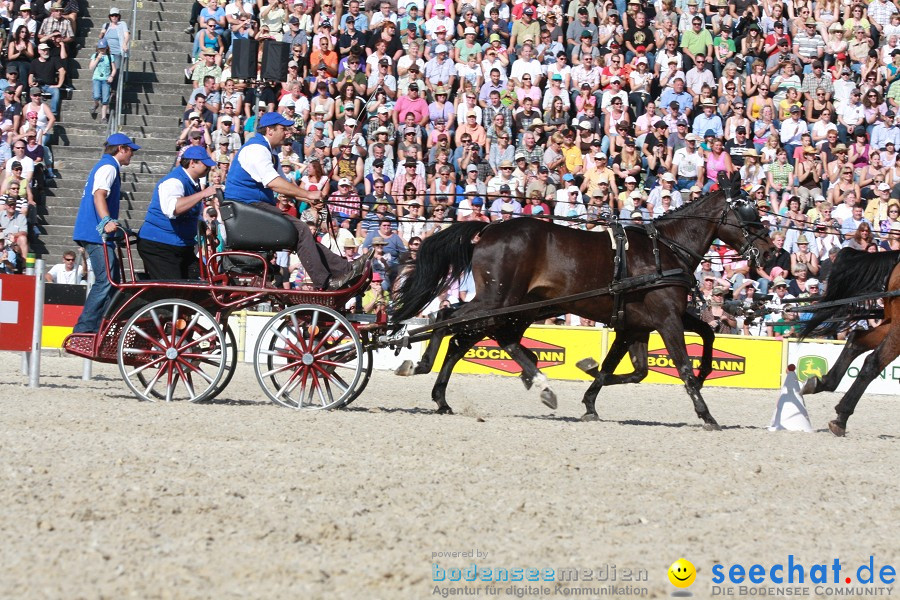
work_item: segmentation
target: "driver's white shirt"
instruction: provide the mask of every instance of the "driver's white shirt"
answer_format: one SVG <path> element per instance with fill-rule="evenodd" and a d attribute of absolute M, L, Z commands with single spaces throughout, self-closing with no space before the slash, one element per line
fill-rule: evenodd
<path fill-rule="evenodd" d="M 276 170 L 272 162 L 272 153 L 268 146 L 260 144 L 252 144 L 241 149 L 238 154 L 237 158 L 241 166 L 250 176 L 255 181 L 260 183 L 265 186 L 276 178 L 280 176 Z"/>

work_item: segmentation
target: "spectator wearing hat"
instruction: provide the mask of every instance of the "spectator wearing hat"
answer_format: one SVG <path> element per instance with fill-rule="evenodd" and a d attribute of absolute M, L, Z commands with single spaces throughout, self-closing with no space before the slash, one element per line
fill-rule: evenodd
<path fill-rule="evenodd" d="M 74 35 L 73 22 L 63 16 L 63 10 L 65 6 L 62 2 L 56 1 L 51 5 L 49 18 L 44 19 L 36 37 L 38 43 L 48 44 L 51 48 L 50 53 L 54 58 L 67 58 L 66 48 L 74 39 Z"/>
<path fill-rule="evenodd" d="M 424 28 L 427 36 L 436 39 L 436 31 L 442 26 L 447 33 L 447 37 L 451 39 L 455 37 L 454 19 L 455 13 L 455 6 L 451 3 L 449 11 L 445 4 L 439 1 L 431 7 L 430 17 L 425 21 Z M 425 17 L 429 16 L 427 10 Z"/>
<path fill-rule="evenodd" d="M 54 116 L 58 115 L 60 95 L 60 89 L 65 81 L 66 70 L 62 61 L 58 58 L 50 55 L 50 45 L 41 42 L 38 46 L 38 56 L 31 61 L 29 76 L 29 84 L 32 88 L 39 87 L 41 91 L 50 94 L 50 109 Z"/>
<path fill-rule="evenodd" d="M 115 7 L 111 7 L 108 12 L 108 21 L 104 25 L 100 33 L 100 38 L 106 41 L 108 45 L 109 54 L 116 63 L 117 71 L 121 66 L 123 57 L 128 51 L 130 47 L 131 35 L 127 23 L 122 20 L 119 9 Z"/>
<path fill-rule="evenodd" d="M 384 310 L 388 304 L 390 299 L 388 292 L 383 288 L 384 278 L 382 274 L 378 273 L 374 273 L 368 289 L 363 295 L 362 302 L 363 313 L 374 314 L 380 310 Z"/>
<path fill-rule="evenodd" d="M 800 198 L 801 208 L 804 212 L 813 205 L 811 199 L 813 195 L 821 194 L 822 182 L 824 175 L 824 167 L 816 149 L 812 145 L 807 145 L 803 149 L 795 163 L 794 167 L 795 194 Z"/>
<path fill-rule="evenodd" d="M 725 144 L 725 148 L 731 157 L 732 163 L 737 168 L 744 166 L 744 157 L 752 150 L 758 162 L 758 154 L 752 141 L 748 138 L 747 129 L 744 125 L 738 125 L 735 130 L 733 139 L 728 139 Z"/>
<path fill-rule="evenodd" d="M 104 259 L 104 244 L 111 245 L 104 237 L 117 231 L 121 191 L 121 167 L 129 165 L 134 154 L 140 147 L 124 134 L 116 133 L 107 138 L 103 155 L 88 175 L 75 223 L 73 239 L 86 250 L 96 280 L 89 292 L 81 315 L 73 330 L 77 333 L 97 332 L 107 304 L 114 291 L 107 274 L 107 267 L 114 282 L 119 280 L 119 267 L 115 252 L 107 252 Z"/>
<path fill-rule="evenodd" d="M 210 135 L 210 145 L 217 150 L 224 145 L 226 153 L 230 156 L 240 148 L 241 144 L 240 136 L 233 131 L 233 118 L 224 114 L 219 117 L 216 130 Z"/>
<path fill-rule="evenodd" d="M 155 189 L 139 234 L 138 249 L 150 279 L 171 280 L 188 279 L 197 260 L 194 250 L 198 222 L 205 204 L 214 205 L 214 198 L 219 188 L 212 186 L 201 188 L 200 182 L 216 164 L 204 149 L 199 147 L 190 147 L 185 151 L 178 166 L 160 180 Z"/>
<path fill-rule="evenodd" d="M 410 203 L 406 206 L 407 212 L 398 227 L 397 233 L 406 244 L 414 237 L 423 237 L 425 233 L 426 221 L 424 214 L 424 209 L 422 200 L 417 199 Z"/>
<path fill-rule="evenodd" d="M 423 126 L 428 122 L 429 109 L 427 101 L 422 97 L 420 87 L 418 83 L 413 82 L 409 84 L 407 95 L 398 98 L 392 114 L 392 119 L 395 126 L 398 126 L 405 121 L 407 114 L 413 114 L 413 119 L 415 124 Z"/>
<path fill-rule="evenodd" d="M 658 215 L 657 207 L 660 206 L 663 193 L 667 192 L 670 199 L 672 208 L 679 208 L 684 202 L 681 192 L 676 189 L 676 178 L 671 172 L 665 172 L 659 179 L 660 185 L 652 189 L 647 199 L 648 208 L 654 216 Z"/>
<path fill-rule="evenodd" d="M 414 156 L 411 155 L 402 162 L 402 167 L 398 168 L 398 172 L 392 183 L 392 189 L 395 194 L 404 190 L 407 184 L 412 184 L 415 189 L 415 196 L 420 199 L 424 198 L 427 187 L 426 182 L 424 177 L 418 173 L 419 163 Z M 404 210 L 401 206 L 401 216 Z"/>
<path fill-rule="evenodd" d="M 426 63 L 424 75 L 427 88 L 433 95 L 435 87 L 442 85 L 452 90 L 457 79 L 455 64 L 448 57 L 450 52 L 446 44 L 438 44 L 435 48 L 434 56 Z"/>
<path fill-rule="evenodd" d="M 222 72 L 221 66 L 216 62 L 220 59 L 220 55 L 214 50 L 208 47 L 201 50 L 199 62 L 186 69 L 186 75 L 190 73 L 189 77 L 194 88 L 202 88 L 206 77 L 212 77 L 214 85 L 221 78 Z"/>
<path fill-rule="evenodd" d="M 380 249 L 384 254 L 376 252 L 375 257 L 383 261 L 383 266 L 388 268 L 394 266 L 406 249 L 405 243 L 395 230 L 395 222 L 393 218 L 385 217 L 379 221 L 377 230 L 373 230 L 368 232 L 361 246 L 362 251 L 366 251 L 371 248 Z"/>
<path fill-rule="evenodd" d="M 117 72 L 117 64 L 109 53 L 108 43 L 104 38 L 97 42 L 96 52 L 91 56 L 89 67 L 92 71 L 92 94 L 94 105 L 90 112 L 92 118 L 96 118 L 99 110 L 101 122 L 107 123 L 109 118 L 109 107 L 111 87 Z"/>
<path fill-rule="evenodd" d="M 712 131 L 715 137 L 721 137 L 724 133 L 724 125 L 720 116 L 715 112 L 716 106 L 712 99 L 705 99 L 701 104 L 702 112 L 694 118 L 692 130 L 695 135 L 706 135 L 705 132 Z"/>
<path fill-rule="evenodd" d="M 781 126 L 779 134 L 779 138 L 787 153 L 789 162 L 793 165 L 794 149 L 801 144 L 802 137 L 804 133 L 808 133 L 809 128 L 807 123 L 802 119 L 801 108 L 795 105 L 790 107 L 790 118 L 784 121 Z"/>
<path fill-rule="evenodd" d="M 677 179 L 677 189 L 684 190 L 696 184 L 702 188 L 705 182 L 705 162 L 703 157 L 696 148 L 700 138 L 696 134 L 690 133 L 685 136 L 685 146 L 673 153 L 672 164 L 672 170 L 675 174 Z"/>

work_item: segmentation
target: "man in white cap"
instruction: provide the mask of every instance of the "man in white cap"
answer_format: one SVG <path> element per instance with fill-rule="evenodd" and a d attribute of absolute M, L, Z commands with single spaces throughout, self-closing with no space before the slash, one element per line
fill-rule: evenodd
<path fill-rule="evenodd" d="M 705 163 L 704 159 L 697 150 L 697 145 L 699 138 L 696 134 L 690 133 L 685 136 L 685 147 L 676 150 L 673 156 L 672 169 L 677 179 L 677 188 L 680 190 L 685 190 L 696 184 L 700 187 L 704 186 Z"/>
<path fill-rule="evenodd" d="M 660 178 L 660 185 L 654 188 L 648 196 L 647 203 L 655 215 L 657 213 L 656 209 L 660 204 L 660 200 L 663 192 L 668 192 L 671 198 L 671 204 L 672 208 L 679 208 L 683 203 L 683 199 L 681 193 L 675 189 L 676 179 L 672 173 L 667 171 Z"/>
<path fill-rule="evenodd" d="M 444 44 L 438 44 L 435 48 L 435 53 L 433 58 L 426 63 L 425 72 L 425 79 L 428 89 L 433 93 L 434 89 L 439 85 L 443 85 L 449 89 L 453 89 L 456 79 L 456 70 L 455 63 L 448 59 L 448 47 Z"/>
<path fill-rule="evenodd" d="M 216 164 L 204 148 L 191 146 L 183 153 L 179 165 L 158 182 L 147 210 L 144 223 L 139 232 L 138 249 L 146 271 L 151 279 L 162 280 L 189 279 L 189 273 L 198 260 L 194 251 L 198 222 L 201 217 L 204 203 L 213 204 L 217 190 L 216 186 L 201 188 L 200 181 Z"/>
<path fill-rule="evenodd" d="M 30 87 L 39 87 L 44 92 L 50 94 L 50 109 L 54 116 L 58 116 L 58 112 L 60 97 L 60 89 L 65 81 L 66 71 L 63 63 L 59 58 L 51 56 L 51 47 L 46 43 L 39 43 L 38 48 L 38 57 L 31 61 L 30 71 L 28 77 Z"/>
<path fill-rule="evenodd" d="M 425 22 L 425 30 L 427 35 L 433 39 L 437 39 L 435 33 L 439 26 L 445 26 L 448 39 L 452 39 L 455 31 L 455 26 L 453 20 L 448 16 L 448 12 L 445 4 L 440 0 L 434 6 L 432 17 Z"/>
<path fill-rule="evenodd" d="M 229 201 L 242 202 L 281 216 L 291 222 L 298 233 L 297 253 L 307 273 L 315 286 L 321 289 L 337 290 L 355 283 L 363 273 L 368 256 L 363 256 L 351 263 L 317 243 L 307 224 L 296 218 L 282 213 L 275 203 L 274 194 L 279 193 L 291 197 L 315 202 L 321 199 L 321 191 L 307 191 L 283 178 L 278 171 L 277 151 L 295 124 L 279 113 L 271 112 L 261 116 L 257 125 L 257 134 L 245 143 L 235 157 L 226 180 L 226 194 Z"/>
<path fill-rule="evenodd" d="M 107 275 L 107 266 L 113 281 L 119 282 L 119 266 L 110 236 L 117 231 L 121 193 L 121 167 L 129 165 L 134 153 L 141 148 L 123 133 L 117 133 L 107 137 L 104 153 L 88 175 L 75 223 L 73 238 L 86 252 L 95 276 L 95 281 L 88 295 L 82 312 L 73 330 L 76 333 L 93 333 L 98 331 L 109 300 L 115 291 Z M 104 244 L 109 247 L 105 261 L 104 254 Z"/>
<path fill-rule="evenodd" d="M 24 26 L 32 36 L 32 41 L 37 31 L 38 22 L 34 17 L 32 7 L 30 2 L 23 2 L 20 7 L 17 18 L 13 22 L 9 31 L 14 33 L 18 28 Z"/>

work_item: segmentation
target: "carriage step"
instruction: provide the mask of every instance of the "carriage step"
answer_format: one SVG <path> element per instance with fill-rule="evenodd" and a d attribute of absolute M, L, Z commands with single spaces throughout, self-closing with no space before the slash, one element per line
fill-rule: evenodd
<path fill-rule="evenodd" d="M 93 354 L 96 335 L 95 333 L 71 333 L 64 341 L 63 348 L 68 353 L 90 359 L 94 358 Z"/>

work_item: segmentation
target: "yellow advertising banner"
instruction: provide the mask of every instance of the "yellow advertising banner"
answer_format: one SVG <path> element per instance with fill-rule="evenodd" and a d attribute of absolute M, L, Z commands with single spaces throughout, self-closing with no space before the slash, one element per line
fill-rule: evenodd
<path fill-rule="evenodd" d="M 604 338 L 605 332 L 599 329 L 569 327 L 533 326 L 527 330 L 522 341 L 524 346 L 534 352 L 538 359 L 537 365 L 548 378 L 572 380 L 588 380 L 591 379 L 574 365 L 585 357 L 599 357 L 605 350 Z M 453 372 L 475 374 L 495 374 L 517 376 L 521 373 L 521 368 L 495 341 L 486 339 L 478 342 L 457 364 Z M 433 371 L 438 372 L 446 353 L 448 340 L 446 338 L 442 343 Z"/>
<path fill-rule="evenodd" d="M 704 385 L 741 388 L 780 389 L 784 370 L 783 341 L 774 339 L 733 336 L 717 336 L 714 346 L 713 371 Z M 576 367 L 576 362 L 592 356 L 600 363 L 615 335 L 613 331 L 599 329 L 572 327 L 533 326 L 526 331 L 522 344 L 537 355 L 539 368 L 551 379 L 590 381 L 590 377 Z M 518 376 L 521 372 L 519 365 L 493 340 L 482 340 L 469 350 L 453 371 L 460 373 Z M 660 337 L 654 333 L 650 337 L 648 356 L 649 372 L 645 382 L 682 385 L 681 381 Z M 688 352 L 696 371 L 702 352 L 702 340 L 697 336 L 690 334 L 685 336 Z M 448 342 L 445 338 L 432 371 L 439 370 L 445 356 Z M 627 355 L 615 372 L 626 373 L 634 369 Z"/>
<path fill-rule="evenodd" d="M 713 371 L 706 380 L 704 386 L 769 389 L 780 389 L 785 366 L 783 362 L 783 341 L 778 339 L 749 337 L 729 335 L 719 335 L 715 339 L 713 357 Z M 654 333 L 650 337 L 648 348 L 648 376 L 644 381 L 650 383 L 683 384 L 660 336 Z M 685 338 L 688 352 L 696 373 L 699 368 L 703 340 L 698 336 L 689 333 Z M 620 373 L 630 372 L 632 368 L 628 361 L 624 361 L 615 372 Z M 609 331 L 609 344 L 615 339 L 615 332 Z"/>

